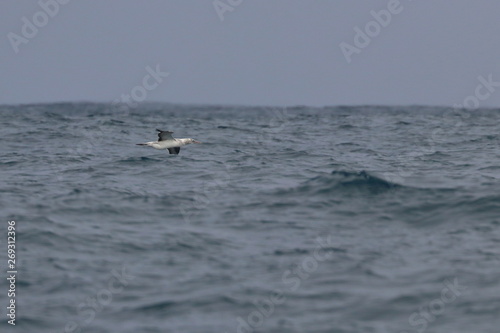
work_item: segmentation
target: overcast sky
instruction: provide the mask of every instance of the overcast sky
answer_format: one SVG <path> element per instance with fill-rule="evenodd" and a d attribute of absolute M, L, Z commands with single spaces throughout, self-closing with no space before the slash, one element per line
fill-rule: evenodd
<path fill-rule="evenodd" d="M 392 0 L 220 0 L 217 11 L 212 0 L 73 0 L 54 8 L 54 0 L 42 0 L 53 17 L 44 13 L 39 1 L 1 0 L 0 43 L 0 104 L 65 101 L 99 101 L 110 102 L 132 92 L 140 99 L 178 103 L 239 104 L 250 105 L 301 105 L 420 104 L 453 106 L 476 94 L 479 75 L 500 83 L 500 0 L 402 0 L 399 6 Z M 500 86 L 480 87 L 480 106 L 500 107 Z M 355 44 L 355 27 L 365 30 L 368 24 L 372 37 L 358 37 Z M 354 47 L 357 51 L 346 58 L 340 43 Z M 390 19 L 382 14 L 378 24 L 370 11 L 392 13 Z M 161 73 L 157 81 L 150 73 L 158 67 Z M 38 23 L 37 32 L 28 27 Z"/>

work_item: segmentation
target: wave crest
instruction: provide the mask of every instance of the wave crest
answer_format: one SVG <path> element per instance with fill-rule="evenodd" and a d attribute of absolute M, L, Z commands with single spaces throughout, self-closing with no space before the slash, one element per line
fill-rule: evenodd
<path fill-rule="evenodd" d="M 327 193 L 343 191 L 367 191 L 370 193 L 378 193 L 397 188 L 401 188 L 402 186 L 372 175 L 365 171 L 356 172 L 342 171 L 334 171 L 332 173 L 326 176 L 321 176 L 315 177 L 307 181 L 303 184 L 302 189 L 322 194 Z"/>

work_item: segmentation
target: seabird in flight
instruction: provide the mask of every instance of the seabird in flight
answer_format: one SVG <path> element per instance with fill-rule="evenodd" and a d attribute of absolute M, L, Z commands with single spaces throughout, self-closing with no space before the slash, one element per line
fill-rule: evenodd
<path fill-rule="evenodd" d="M 178 139 L 172 137 L 173 132 L 169 131 L 164 131 L 157 129 L 158 133 L 158 141 L 153 141 L 144 143 L 136 144 L 142 146 L 148 146 L 152 147 L 156 149 L 168 149 L 170 154 L 179 154 L 180 150 L 180 147 L 184 146 L 191 143 L 200 144 L 201 142 L 195 140 L 190 138 L 186 138 Z"/>

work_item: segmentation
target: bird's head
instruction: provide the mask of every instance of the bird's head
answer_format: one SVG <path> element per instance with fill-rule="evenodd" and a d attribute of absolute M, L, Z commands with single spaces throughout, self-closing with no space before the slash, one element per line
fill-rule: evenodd
<path fill-rule="evenodd" d="M 188 141 L 188 143 L 193 144 L 200 144 L 203 142 L 200 142 L 191 138 L 189 138 Z"/>

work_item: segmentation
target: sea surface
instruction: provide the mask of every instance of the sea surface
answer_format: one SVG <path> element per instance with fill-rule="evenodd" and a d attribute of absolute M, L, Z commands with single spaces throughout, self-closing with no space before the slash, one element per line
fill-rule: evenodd
<path fill-rule="evenodd" d="M 118 333 L 330 332 L 335 333 L 500 333 L 500 109 L 472 110 L 415 106 L 304 107 L 260 107 L 185 105 L 150 103 L 133 108 L 95 103 L 0 105 L 1 225 L 0 331 L 23 333 L 67 332 Z M 7 324 L 7 220 L 16 220 L 17 236 L 16 327 Z M 184 146 L 178 156 L 135 144 L 156 140 L 156 128 L 173 131 L 176 138 L 194 138 L 204 144 Z"/>

